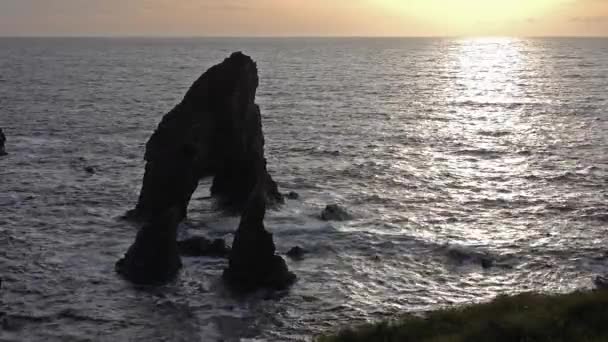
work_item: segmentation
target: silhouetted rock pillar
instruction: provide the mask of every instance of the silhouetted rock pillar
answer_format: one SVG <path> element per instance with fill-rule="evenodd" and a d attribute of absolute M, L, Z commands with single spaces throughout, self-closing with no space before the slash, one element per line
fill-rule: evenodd
<path fill-rule="evenodd" d="M 180 104 L 165 116 L 147 143 L 145 157 L 147 163 L 142 187 L 136 209 L 129 215 L 145 219 L 157 212 L 176 206 L 180 208 L 182 217 L 185 216 L 189 201 L 201 178 L 215 176 L 211 192 L 221 206 L 241 212 L 259 177 L 265 178 L 263 193 L 269 203 L 283 202 L 283 198 L 267 170 L 264 155 L 264 140 L 260 110 L 254 101 L 258 84 L 257 66 L 249 56 L 236 52 L 220 64 L 209 69 L 191 87 Z M 250 166 L 260 164 L 264 166 L 260 168 Z"/>
<path fill-rule="evenodd" d="M 5 149 L 6 137 L 2 129 L 0 127 L 0 156 L 4 156 L 8 154 L 7 153 Z"/>
<path fill-rule="evenodd" d="M 242 292 L 247 292 L 262 289 L 281 290 L 287 288 L 296 280 L 296 276 L 289 271 L 284 259 L 275 254 L 275 247 L 272 234 L 266 231 L 263 223 L 266 207 L 266 197 L 264 193 L 264 181 L 262 178 L 249 198 L 246 208 L 241 218 L 240 224 L 235 236 L 229 262 L 229 266 L 224 272 L 223 276 L 230 288 Z"/>
<path fill-rule="evenodd" d="M 165 283 L 173 279 L 177 274 L 182 265 L 178 250 L 176 238 L 178 225 L 181 219 L 180 208 L 173 208 L 158 215 L 152 221 L 141 228 L 137 234 L 135 241 L 122 259 L 117 262 L 116 267 L 116 271 L 127 279 L 137 284 L 148 285 L 152 285 Z"/>

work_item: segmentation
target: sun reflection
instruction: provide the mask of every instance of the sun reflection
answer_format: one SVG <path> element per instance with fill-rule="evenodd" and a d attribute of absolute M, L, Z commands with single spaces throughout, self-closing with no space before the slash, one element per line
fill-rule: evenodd
<path fill-rule="evenodd" d="M 525 111 L 535 99 L 527 93 L 528 84 L 536 69 L 535 62 L 528 57 L 529 41 L 512 38 L 475 38 L 450 42 L 444 61 L 444 86 L 442 90 L 443 100 L 446 105 L 448 119 L 439 128 L 442 135 L 452 137 L 457 143 L 449 148 L 438 151 L 438 157 L 445 160 L 443 167 L 447 168 L 456 178 L 451 195 L 452 199 L 465 205 L 493 206 L 506 208 L 526 191 L 521 185 L 516 183 L 518 176 L 527 172 L 528 166 L 525 156 L 519 155 L 510 155 L 513 143 L 529 129 L 530 121 L 526 119 Z M 487 227 L 465 225 L 461 227 L 466 238 L 479 241 L 497 238 L 501 231 L 488 234 Z"/>
<path fill-rule="evenodd" d="M 518 76 L 525 67 L 526 62 L 522 52 L 525 43 L 518 39 L 508 38 L 478 38 L 461 41 L 455 52 L 455 60 L 457 64 L 457 76 L 458 82 L 453 97 L 454 102 L 471 101 L 475 103 L 512 103 L 522 96 L 523 92 Z"/>

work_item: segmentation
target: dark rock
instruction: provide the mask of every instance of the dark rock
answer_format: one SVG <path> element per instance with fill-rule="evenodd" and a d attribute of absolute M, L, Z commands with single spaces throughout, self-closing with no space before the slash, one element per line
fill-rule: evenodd
<path fill-rule="evenodd" d="M 272 234 L 266 231 L 263 222 L 265 214 L 267 197 L 265 194 L 264 179 L 260 179 L 249 200 L 236 233 L 230 257 L 229 266 L 224 272 L 223 277 L 228 286 L 234 290 L 241 292 L 248 292 L 260 289 L 281 290 L 288 288 L 296 280 L 296 276 L 288 270 L 286 263 L 280 256 L 276 255 Z"/>
<path fill-rule="evenodd" d="M 8 154 L 7 153 L 5 149 L 6 137 L 2 129 L 0 127 L 0 156 L 4 156 Z"/>
<path fill-rule="evenodd" d="M 180 212 L 178 208 L 171 208 L 160 215 L 140 229 L 133 244 L 129 249 L 123 259 L 119 260 L 116 265 L 116 271 L 122 276 L 136 284 L 147 285 L 154 285 L 166 283 L 174 278 L 177 274 L 182 265 L 178 251 L 176 236 L 177 227 L 180 221 Z"/>
<path fill-rule="evenodd" d="M 608 289 L 608 276 L 596 276 L 593 281 L 596 287 L 599 289 L 603 290 Z"/>
<path fill-rule="evenodd" d="M 260 108 L 254 103 L 258 82 L 257 66 L 251 58 L 237 51 L 220 64 L 209 69 L 195 82 L 178 105 L 164 117 L 156 130 L 147 143 L 145 155 L 146 164 L 143 184 L 135 211 L 130 213 L 132 217 L 145 219 L 174 206 L 180 207 L 181 217 L 185 217 L 190 199 L 202 178 L 214 177 L 211 193 L 221 208 L 242 212 L 258 179 L 264 178 L 263 194 L 269 205 L 283 203 L 283 198 L 266 167 Z M 260 164 L 261 168 L 252 166 Z"/>
<path fill-rule="evenodd" d="M 305 254 L 309 252 L 301 247 L 297 246 L 289 250 L 286 254 L 289 258 L 293 260 L 300 261 L 304 259 Z"/>
<path fill-rule="evenodd" d="M 468 263 L 477 264 L 481 265 L 482 268 L 487 269 L 494 267 L 496 263 L 493 257 L 487 254 L 487 253 L 468 250 L 466 248 L 458 247 L 449 247 L 446 252 L 447 255 L 450 259 L 458 264 L 463 264 Z"/>
<path fill-rule="evenodd" d="M 285 195 L 285 196 L 287 199 L 296 200 L 300 198 L 299 194 L 297 192 L 293 192 L 293 191 Z"/>
<path fill-rule="evenodd" d="M 230 254 L 230 250 L 223 239 L 216 239 L 212 241 L 203 237 L 197 237 L 177 242 L 179 253 L 184 256 L 201 257 L 226 257 Z"/>
<path fill-rule="evenodd" d="M 490 258 L 486 257 L 482 257 L 481 260 L 481 264 L 482 268 L 487 269 L 492 268 L 494 265 L 494 260 Z"/>
<path fill-rule="evenodd" d="M 336 204 L 326 205 L 326 208 L 322 211 L 321 215 L 321 219 L 325 221 L 346 221 L 352 218 L 350 215 L 345 209 L 340 206 Z"/>
<path fill-rule="evenodd" d="M 95 174 L 96 171 L 95 170 L 92 166 L 88 166 L 84 168 L 85 172 L 86 172 L 90 174 Z"/>
<path fill-rule="evenodd" d="M 446 253 L 449 258 L 454 261 L 458 263 L 463 263 L 467 260 L 469 260 L 473 258 L 473 257 L 470 252 L 465 250 L 461 248 L 450 247 L 447 251 Z"/>

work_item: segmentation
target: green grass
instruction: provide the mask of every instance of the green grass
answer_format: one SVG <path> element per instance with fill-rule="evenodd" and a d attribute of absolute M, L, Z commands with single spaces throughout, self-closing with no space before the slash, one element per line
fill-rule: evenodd
<path fill-rule="evenodd" d="M 375 341 L 388 342 L 482 342 L 486 341 L 495 342 L 608 342 L 608 291 L 575 292 L 563 295 L 523 294 L 510 297 L 502 296 L 489 303 L 449 309 L 429 313 L 424 318 L 409 316 L 390 322 L 385 322 L 344 330 L 334 336 L 324 336 L 317 339 L 318 342 L 371 342 Z"/>

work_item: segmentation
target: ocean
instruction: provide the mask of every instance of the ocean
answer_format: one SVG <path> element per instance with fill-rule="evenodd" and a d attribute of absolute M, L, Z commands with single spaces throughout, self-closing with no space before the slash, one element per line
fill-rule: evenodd
<path fill-rule="evenodd" d="M 564 292 L 593 287 L 593 277 L 608 271 L 608 39 L 542 38 L 417 39 L 125 38 L 0 38 L 0 124 L 7 137 L 7 157 L 0 157 L 0 341 L 308 341 L 314 335 L 351 325 L 454 305 L 486 301 L 498 295 L 529 291 Z M 183 258 L 184 267 L 176 281 L 158 288 L 137 288 L 115 275 L 114 265 L 133 241 L 137 228 L 119 217 L 135 206 L 144 171 L 144 145 L 163 115 L 176 105 L 196 78 L 236 50 L 256 59 L 261 74 L 257 100 L 261 105 L 269 170 L 283 192 L 296 191 L 301 197 L 267 213 L 266 223 L 281 254 L 298 245 L 310 251 L 302 261 L 286 260 L 299 279 L 290 291 L 272 299 L 266 296 L 234 297 L 222 286 L 221 275 L 226 259 Z M 240 219 L 214 211 L 208 199 L 210 180 L 202 182 L 189 207 L 189 218 L 179 227 L 180 238 L 199 235 L 230 241 Z M 350 212 L 352 221 L 324 222 L 318 217 L 325 205 L 338 203 Z"/>

